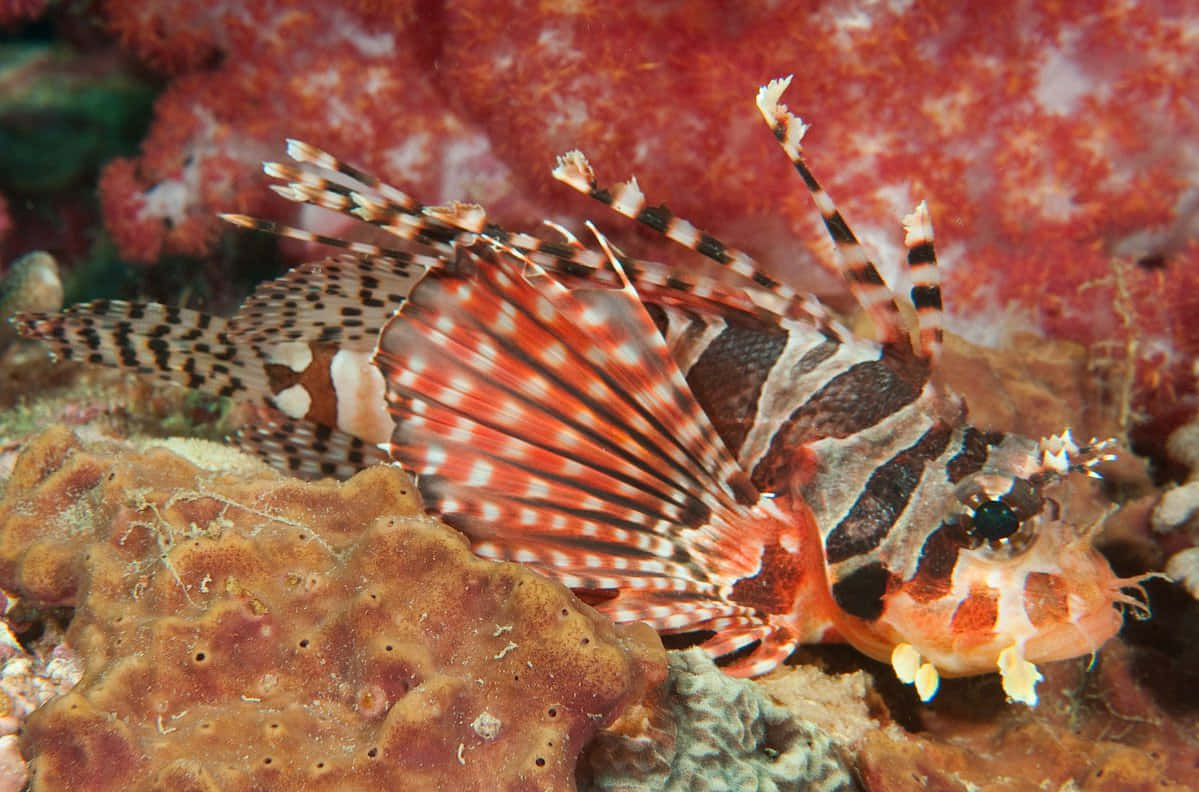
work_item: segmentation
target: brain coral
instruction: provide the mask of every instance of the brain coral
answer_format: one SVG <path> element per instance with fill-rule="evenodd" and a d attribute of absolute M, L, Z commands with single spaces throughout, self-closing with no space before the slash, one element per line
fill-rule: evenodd
<path fill-rule="evenodd" d="M 583 789 L 601 792 L 679 792 L 697 790 L 708 792 L 831 792 L 856 788 L 852 776 L 830 741 L 816 726 L 793 715 L 789 710 L 772 702 L 754 682 L 730 677 L 719 670 L 700 649 L 671 653 L 669 680 L 655 706 L 631 711 L 612 731 L 600 734 L 589 748 L 580 775 Z M 630 716 L 644 712 L 646 716 L 636 725 Z"/>
<path fill-rule="evenodd" d="M 22 748 L 33 769 L 32 789 L 155 790 L 572 789 L 575 758 L 586 740 L 665 673 L 662 647 L 650 630 L 616 628 L 564 589 L 517 565 L 481 560 L 471 554 L 463 537 L 420 513 L 408 479 L 394 468 L 373 468 L 346 482 L 303 483 L 245 466 L 230 474 L 231 451 L 186 458 L 164 448 L 82 443 L 65 428 L 43 432 L 19 458 L 0 506 L 0 585 L 34 604 L 75 606 L 67 638 L 83 657 L 84 675 L 73 691 L 42 706 L 25 725 Z"/>

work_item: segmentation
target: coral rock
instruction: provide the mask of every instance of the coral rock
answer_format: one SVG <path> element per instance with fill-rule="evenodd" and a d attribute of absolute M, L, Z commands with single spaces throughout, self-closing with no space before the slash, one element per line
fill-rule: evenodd
<path fill-rule="evenodd" d="M 226 473 L 237 452 L 208 445 L 201 466 L 167 449 L 114 443 L 83 444 L 64 428 L 47 430 L 19 457 L 0 508 L 0 584 L 33 604 L 76 606 L 66 637 L 85 663 L 80 684 L 29 716 L 21 742 L 33 770 L 33 789 L 145 790 L 390 789 L 571 789 L 576 756 L 589 737 L 666 673 L 661 643 L 648 627 L 617 628 L 563 588 L 520 566 L 473 557 L 463 536 L 422 515 L 408 477 L 391 467 L 371 468 L 347 482 L 303 483 L 252 467 Z"/>
<path fill-rule="evenodd" d="M 1052 729 L 1037 723 L 1027 723 L 1002 732 L 984 744 L 964 747 L 945 741 L 900 736 L 897 729 L 878 730 L 866 736 L 859 759 L 861 779 L 870 792 L 914 792 L 931 789 L 955 790 L 984 789 L 996 792 L 1021 792 L 1044 789 L 1113 792 L 1135 789 L 1156 792 L 1181 792 L 1189 787 L 1170 781 L 1163 773 L 1164 758 L 1129 746 L 1100 740 L 1082 739 L 1064 730 Z"/>
<path fill-rule="evenodd" d="M 588 750 L 580 775 L 582 789 L 669 792 L 687 790 L 780 792 L 787 790 L 822 792 L 853 788 L 852 776 L 822 731 L 773 702 L 752 682 L 727 676 L 699 649 L 671 653 L 669 681 L 656 704 L 628 712 L 611 730 L 601 733 Z"/>
<path fill-rule="evenodd" d="M 35 251 L 23 256 L 12 264 L 7 273 L 0 281 L 0 353 L 17 336 L 8 319 L 18 311 L 59 311 L 63 304 L 63 288 L 57 263 L 53 256 L 43 251 Z"/>
<path fill-rule="evenodd" d="M 830 674 L 813 665 L 794 665 L 757 681 L 758 687 L 775 701 L 785 707 L 795 716 L 816 726 L 837 745 L 847 747 L 860 743 L 864 735 L 881 727 L 872 713 L 871 703 L 882 709 L 876 702 L 877 693 L 872 691 L 867 673 L 862 670 L 841 674 Z"/>
<path fill-rule="evenodd" d="M 78 659 L 62 641 L 61 631 L 51 624 L 35 641 L 29 651 L 20 644 L 7 623 L 0 623 L 0 658 L 4 659 L 0 672 L 0 792 L 18 792 L 25 789 L 29 774 L 26 762 L 19 749 L 19 728 L 30 712 L 57 696 L 67 693 L 79 680 L 82 669 Z M 6 620 L 13 620 L 15 602 L 11 597 L 3 596 L 0 601 Z"/>

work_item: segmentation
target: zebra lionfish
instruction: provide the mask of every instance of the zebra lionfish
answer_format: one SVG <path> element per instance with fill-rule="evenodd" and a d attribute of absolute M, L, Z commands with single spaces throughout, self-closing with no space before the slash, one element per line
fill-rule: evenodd
<path fill-rule="evenodd" d="M 374 461 L 392 459 L 415 475 L 428 510 L 464 531 L 482 556 L 528 563 L 570 587 L 618 622 L 644 620 L 663 633 L 700 633 L 703 648 L 735 674 L 760 675 L 779 665 L 799 643 L 841 639 L 890 665 L 928 701 L 941 677 L 999 671 L 1010 699 L 1036 704 L 1037 663 L 1092 653 L 1120 628 L 1122 607 L 1146 614 L 1135 579 L 1119 579 L 1092 546 L 1093 525 L 1076 526 L 1057 500 L 1068 475 L 1110 458 L 1107 442 L 1075 443 L 1068 432 L 1039 441 L 970 427 L 963 402 L 935 377 L 941 341 L 941 300 L 929 214 L 923 202 L 904 221 L 919 333 L 908 331 L 893 295 L 800 153 L 805 126 L 779 102 L 788 77 L 761 88 L 756 105 L 813 197 L 837 250 L 849 289 L 878 325 L 878 339 L 854 336 L 815 300 L 767 276 L 751 258 L 646 200 L 635 180 L 604 190 L 579 151 L 561 156 L 554 177 L 736 273 L 738 284 L 681 273 L 624 255 L 592 227 L 601 250 L 590 249 L 557 225 L 564 242 L 504 231 L 474 205 L 429 206 L 305 143 L 288 141 L 293 164 L 265 163 L 283 197 L 336 210 L 390 232 L 398 240 L 392 248 L 335 238 L 238 215 L 225 216 L 238 225 L 342 248 L 345 253 L 301 266 L 257 290 L 231 320 L 162 305 L 101 301 L 18 320 L 23 334 L 46 340 L 60 356 L 125 367 L 256 405 L 260 417 L 235 440 L 298 475 L 344 475 Z"/>

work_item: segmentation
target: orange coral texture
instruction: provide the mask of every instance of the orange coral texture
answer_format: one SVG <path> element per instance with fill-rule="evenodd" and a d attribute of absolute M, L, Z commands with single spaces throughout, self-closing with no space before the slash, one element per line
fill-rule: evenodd
<path fill-rule="evenodd" d="M 33 789 L 146 790 L 572 789 L 576 756 L 591 734 L 665 673 L 662 645 L 648 628 L 616 628 L 565 589 L 518 565 L 479 560 L 459 534 L 420 513 L 408 479 L 394 468 L 373 468 L 344 483 L 302 483 L 269 473 L 233 475 L 206 469 L 160 447 L 138 453 L 116 444 L 84 447 L 67 429 L 52 428 L 36 439 L 18 460 L 0 508 L 0 585 L 36 604 L 76 606 L 67 638 L 86 660 L 84 677 L 74 690 L 31 715 L 21 745 L 33 769 Z"/>

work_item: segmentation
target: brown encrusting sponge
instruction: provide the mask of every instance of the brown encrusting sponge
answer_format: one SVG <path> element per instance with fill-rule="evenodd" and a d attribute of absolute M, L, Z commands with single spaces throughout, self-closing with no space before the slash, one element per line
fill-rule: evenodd
<path fill-rule="evenodd" d="M 43 706 L 27 722 L 21 748 L 33 767 L 33 790 L 395 790 L 572 789 L 576 756 L 589 737 L 665 675 L 665 656 L 657 636 L 644 624 L 617 628 L 562 587 L 519 565 L 479 560 L 458 533 L 421 514 L 409 479 L 395 468 L 372 468 L 343 483 L 305 483 L 249 468 L 237 452 L 200 445 L 203 454 L 113 443 L 84 445 L 66 429 L 45 431 L 19 458 L 0 506 L 0 586 L 34 605 L 76 607 L 66 638 L 84 658 L 85 673 L 74 691 Z"/>

